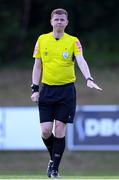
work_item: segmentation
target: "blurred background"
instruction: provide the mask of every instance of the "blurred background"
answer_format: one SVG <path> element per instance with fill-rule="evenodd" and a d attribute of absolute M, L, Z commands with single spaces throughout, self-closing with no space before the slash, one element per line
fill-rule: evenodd
<path fill-rule="evenodd" d="M 20 0 L 22 1 L 14 0 L 11 1 L 7 0 L 1 0 L 0 7 L 0 106 L 1 110 L 0 117 L 0 122 L 2 122 L 4 115 L 2 115 L 4 108 L 15 107 L 36 107 L 36 105 L 32 103 L 30 98 L 31 94 L 31 77 L 34 60 L 32 57 L 34 46 L 39 35 L 52 31 L 50 23 L 50 13 L 56 8 L 65 8 L 69 14 L 69 24 L 66 31 L 68 33 L 79 38 L 83 47 L 84 56 L 90 68 L 92 76 L 98 85 L 103 88 L 102 92 L 87 88 L 86 83 L 81 73 L 76 66 L 77 79 L 76 83 L 77 95 L 77 105 L 119 105 L 119 82 L 118 84 L 119 76 L 119 50 L 118 46 L 119 38 L 119 0 L 86 0 L 88 1 L 80 0 L 59 0 L 61 1 L 54 0 L 50 1 L 42 0 Z M 63 161 L 63 171 L 71 170 L 74 166 L 74 174 L 86 175 L 89 174 L 106 174 L 115 175 L 119 173 L 119 163 L 118 161 L 119 155 L 118 151 L 78 151 L 74 152 L 66 150 Z M 47 165 L 48 154 L 44 151 L 37 151 L 33 150 L 28 152 L 23 150 L 11 151 L 5 151 L 1 144 L 0 159 L 0 174 L 12 174 L 16 173 L 28 174 L 32 173 L 36 174 L 43 173 Z M 0 142 L 2 142 L 3 134 L 0 132 Z M 22 120 L 28 117 L 21 114 L 21 118 Z M 1 123 L 0 128 L 2 132 L 3 129 L 3 124 Z M 115 116 L 118 118 L 119 113 Z M 22 126 L 21 128 L 21 135 L 22 133 Z"/>

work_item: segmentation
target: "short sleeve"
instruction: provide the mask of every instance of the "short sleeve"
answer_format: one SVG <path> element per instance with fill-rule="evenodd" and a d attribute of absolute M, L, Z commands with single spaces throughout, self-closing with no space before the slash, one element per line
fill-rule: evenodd
<path fill-rule="evenodd" d="M 36 58 L 41 58 L 40 51 L 40 37 L 39 37 L 35 45 L 34 52 L 33 53 L 33 57 Z"/>

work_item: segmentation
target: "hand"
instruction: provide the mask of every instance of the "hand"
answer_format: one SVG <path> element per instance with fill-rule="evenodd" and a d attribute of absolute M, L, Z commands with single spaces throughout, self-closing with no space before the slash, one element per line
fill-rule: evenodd
<path fill-rule="evenodd" d="M 38 102 L 39 96 L 39 92 L 34 92 L 31 96 L 31 100 L 34 102 Z"/>
<path fill-rule="evenodd" d="M 100 88 L 96 83 L 95 85 L 94 81 L 88 80 L 87 82 L 87 86 L 91 88 L 96 88 L 94 89 L 102 90 L 102 88 Z"/>

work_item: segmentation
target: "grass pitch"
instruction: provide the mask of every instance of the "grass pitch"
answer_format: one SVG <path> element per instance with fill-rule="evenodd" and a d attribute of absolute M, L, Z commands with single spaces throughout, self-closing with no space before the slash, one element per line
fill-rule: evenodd
<path fill-rule="evenodd" d="M 94 180 L 99 179 L 117 179 L 119 180 L 119 152 L 73 152 L 65 151 L 64 156 L 61 163 L 60 171 L 61 179 L 81 179 L 83 180 L 90 179 Z M 47 152 L 33 152 L 9 151 L 11 152 L 5 151 L 7 152 L 0 152 L 0 179 L 17 179 L 15 180 L 21 179 L 19 180 L 26 179 L 49 179 L 46 175 L 46 171 L 48 160 L 49 157 Z"/>
<path fill-rule="evenodd" d="M 103 179 L 114 180 L 118 180 L 119 178 L 119 176 L 112 176 L 114 177 L 106 176 L 99 176 L 101 177 L 97 176 L 64 176 L 59 179 L 65 180 L 70 179 L 75 180 L 73 179 L 86 180 L 99 180 L 101 179 L 105 180 Z M 24 175 L 26 176 L 22 175 L 18 176 L 19 175 L 2 175 L 1 177 L 0 175 L 0 179 L 4 179 L 19 180 L 32 180 L 33 178 L 33 180 L 37 179 L 35 180 L 39 179 L 43 180 L 44 179 L 50 179 L 45 176 L 42 176 L 38 175 L 40 176 L 36 175 L 38 176 L 32 175 Z"/>

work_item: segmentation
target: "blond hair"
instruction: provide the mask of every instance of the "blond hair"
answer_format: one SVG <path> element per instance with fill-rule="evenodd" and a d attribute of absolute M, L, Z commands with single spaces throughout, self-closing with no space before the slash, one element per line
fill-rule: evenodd
<path fill-rule="evenodd" d="M 54 14 L 56 14 L 60 15 L 65 14 L 68 20 L 68 13 L 65 9 L 59 8 L 54 10 L 53 10 L 51 14 L 51 20 Z"/>

